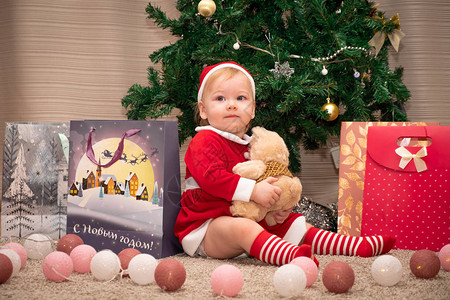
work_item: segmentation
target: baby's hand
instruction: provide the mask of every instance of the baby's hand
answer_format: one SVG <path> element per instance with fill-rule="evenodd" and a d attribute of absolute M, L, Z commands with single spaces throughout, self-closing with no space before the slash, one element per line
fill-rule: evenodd
<path fill-rule="evenodd" d="M 285 210 L 280 210 L 275 212 L 273 215 L 274 220 L 279 224 L 283 223 L 292 211 L 293 207 L 290 208 Z"/>
<path fill-rule="evenodd" d="M 278 187 L 271 184 L 275 182 L 279 179 L 272 177 L 268 177 L 268 178 L 256 184 L 254 188 L 250 199 L 266 208 L 270 208 L 275 202 L 279 200 L 281 193 L 281 189 Z"/>

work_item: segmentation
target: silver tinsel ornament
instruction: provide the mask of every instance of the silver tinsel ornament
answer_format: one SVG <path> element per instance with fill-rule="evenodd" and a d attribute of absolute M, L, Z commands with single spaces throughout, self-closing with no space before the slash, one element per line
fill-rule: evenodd
<path fill-rule="evenodd" d="M 314 202 L 308 197 L 302 196 L 297 204 L 293 208 L 292 212 L 299 213 L 303 215 L 308 223 L 317 228 L 323 229 L 328 231 L 337 232 L 337 203 L 332 203 L 326 206 L 324 206 Z"/>
<path fill-rule="evenodd" d="M 289 78 L 294 74 L 294 68 L 292 68 L 289 66 L 289 62 L 285 62 L 282 64 L 278 63 L 280 62 L 275 62 L 275 64 L 274 69 L 270 69 L 270 73 L 271 72 L 274 74 L 275 78 L 279 78 L 282 76 Z"/>

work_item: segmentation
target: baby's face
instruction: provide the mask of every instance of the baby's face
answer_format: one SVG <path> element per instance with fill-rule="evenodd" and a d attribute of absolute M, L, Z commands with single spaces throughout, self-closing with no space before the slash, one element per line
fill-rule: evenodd
<path fill-rule="evenodd" d="M 199 108 L 201 119 L 207 119 L 210 125 L 220 130 L 232 133 L 242 138 L 246 131 L 248 123 L 254 118 L 255 110 L 255 104 L 254 97 L 250 83 L 247 77 L 243 73 L 238 73 L 227 80 L 224 76 L 220 76 L 213 82 L 209 83 L 207 89 L 205 89 L 202 101 L 199 102 Z"/>

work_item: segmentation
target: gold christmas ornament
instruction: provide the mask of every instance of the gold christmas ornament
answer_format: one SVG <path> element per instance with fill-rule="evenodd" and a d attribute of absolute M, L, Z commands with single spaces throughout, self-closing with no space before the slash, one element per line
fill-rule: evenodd
<path fill-rule="evenodd" d="M 210 17 L 214 14 L 216 10 L 216 6 L 214 1 L 212 0 L 201 0 L 198 5 L 198 12 L 204 17 Z"/>
<path fill-rule="evenodd" d="M 329 121 L 333 121 L 337 118 L 339 114 L 339 110 L 337 106 L 333 103 L 330 102 L 330 98 L 328 96 L 327 101 L 328 102 L 321 107 L 321 111 L 325 111 L 326 110 L 328 112 L 329 116 L 327 119 L 324 120 Z"/>

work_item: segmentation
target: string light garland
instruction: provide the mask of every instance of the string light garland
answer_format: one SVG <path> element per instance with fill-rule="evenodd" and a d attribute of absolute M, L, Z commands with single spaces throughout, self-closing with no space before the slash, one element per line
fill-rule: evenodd
<path fill-rule="evenodd" d="M 317 58 L 311 57 L 310 60 L 316 62 L 321 62 L 325 65 L 327 64 L 347 61 L 350 59 L 346 59 L 338 61 L 330 62 L 330 61 L 335 59 L 338 55 L 342 53 L 346 50 L 358 50 L 362 51 L 367 54 L 370 51 L 363 47 L 343 46 L 333 54 L 329 56 L 325 57 L 321 57 Z M 241 46 L 249 48 L 271 55 L 272 57 L 276 57 L 275 54 L 267 50 L 248 44 L 244 42 L 240 41 L 236 33 L 232 32 L 222 32 L 221 27 L 221 23 L 218 27 L 215 21 L 215 26 L 218 31 L 217 34 L 222 35 L 234 35 L 236 41 L 233 45 L 233 48 L 236 50 L 240 49 Z M 292 54 L 287 57 L 297 59 L 304 59 L 305 57 L 300 55 Z M 266 37 L 270 45 L 270 39 L 266 34 Z"/>
<path fill-rule="evenodd" d="M 315 58 L 311 58 L 312 61 L 319 62 L 327 62 L 334 59 L 345 50 L 360 50 L 366 53 L 369 53 L 369 51 L 363 47 L 343 46 L 345 47 L 342 47 L 334 53 L 334 54 L 327 57 Z M 305 57 L 297 55 L 289 55 L 290 58 L 305 58 Z"/>
<path fill-rule="evenodd" d="M 363 47 L 344 46 L 339 49 L 331 55 L 326 57 L 310 58 L 311 61 L 316 62 L 322 63 L 323 67 L 320 73 L 324 76 L 328 75 L 328 70 L 326 67 L 327 65 L 335 63 L 341 63 L 347 61 L 352 61 L 348 58 L 340 60 L 335 60 L 338 56 L 346 50 L 358 50 L 363 52 L 368 55 L 370 51 Z M 221 25 L 217 25 L 217 20 L 215 20 L 214 25 L 217 30 L 217 34 L 222 35 L 233 35 L 237 41 L 233 45 L 233 49 L 237 51 L 242 47 L 250 48 L 255 50 L 261 52 L 268 54 L 275 58 L 277 56 L 270 51 L 248 44 L 239 40 L 238 35 L 234 32 L 222 32 Z M 291 77 L 294 72 L 294 68 L 290 67 L 288 62 L 284 62 L 283 64 L 276 60 L 274 68 L 270 70 L 276 78 L 285 77 L 288 79 Z M 328 121 L 332 121 L 337 117 L 336 112 L 340 111 L 333 105 L 335 104 L 329 102 L 329 97 L 328 102 L 323 106 L 327 106 L 328 108 L 332 108 L 332 113 L 330 112 L 332 116 Z M 287 57 L 295 59 L 305 59 L 305 57 L 300 55 L 292 54 Z M 360 78 L 360 74 L 357 70 L 353 68 L 354 72 L 353 76 L 356 78 Z M 270 47 L 270 32 L 266 37 L 269 43 L 269 49 Z M 324 110 L 324 107 L 321 108 Z"/>
<path fill-rule="evenodd" d="M 181 262 L 171 258 L 165 259 L 160 262 L 148 254 L 138 254 L 131 259 L 130 264 L 136 264 L 133 270 L 143 276 L 137 279 L 130 278 L 134 283 L 140 285 L 150 284 L 154 281 L 166 292 L 175 292 L 184 284 L 186 277 L 186 271 Z M 75 269 L 70 257 L 67 253 L 60 251 L 54 251 L 42 259 L 42 270 L 47 280 L 58 282 L 67 281 L 77 284 L 82 284 L 87 277 L 69 278 Z M 241 270 L 232 266 L 232 273 L 229 268 L 214 278 L 214 274 L 210 276 L 212 288 L 216 294 L 231 297 L 236 296 L 241 290 L 244 283 Z M 118 277 L 122 278 L 125 270 L 120 266 L 117 272 L 118 258 L 110 249 L 104 249 L 93 255 L 89 254 L 91 259 L 97 255 L 97 259 L 104 255 L 112 259 L 101 260 L 99 266 L 102 270 L 97 274 L 91 270 L 87 272 L 98 281 L 104 283 L 111 282 Z M 437 275 L 440 271 L 439 267 L 448 270 L 445 260 L 450 252 L 450 243 L 441 248 L 439 255 L 433 254 L 433 274 L 418 274 L 415 268 L 411 267 L 411 273 L 420 278 L 431 278 Z M 374 265 L 372 265 L 372 276 L 377 283 L 383 286 L 391 286 L 397 283 L 401 274 L 393 274 L 398 270 L 383 270 L 375 268 L 378 273 L 374 276 Z M 1 253 L 1 265 L 0 284 L 6 282 L 12 275 L 13 264 L 9 256 Z M 38 243 L 48 243 L 48 240 L 36 239 L 30 235 L 26 237 L 2 236 L 0 240 L 0 249 L 12 249 L 17 252 L 18 248 L 9 248 L 3 243 L 16 241 L 24 242 L 28 240 Z M 322 283 L 329 291 L 341 294 L 342 290 L 336 290 L 335 282 L 329 278 L 323 278 L 333 274 L 323 274 Z M 309 286 L 316 280 L 317 274 L 310 274 L 312 279 L 308 286 L 309 277 L 307 273 L 301 281 L 301 290 Z M 273 283 L 275 290 L 282 295 L 286 285 L 283 285 L 283 280 L 279 281 Z M 232 285 L 228 284 L 223 290 L 219 285 L 224 277 L 235 279 Z M 296 265 L 299 270 L 308 270 L 303 266 L 294 262 L 277 268 L 277 272 L 289 266 Z M 415 264 L 417 260 L 424 250 L 419 250 L 414 253 L 410 261 L 410 265 Z M 291 275 L 285 274 L 282 279 L 290 281 L 294 279 Z M 55 241 L 49 238 L 54 248 L 60 241 Z M 108 275 L 107 269 L 114 266 L 115 270 Z M 76 246 L 73 251 L 80 247 L 89 245 L 84 244 Z M 178 267 L 168 267 L 167 262 Z M 222 268 L 229 265 L 222 265 L 215 269 Z M 225 289 L 231 293 L 225 295 Z M 390 258 L 399 261 L 394 256 Z M 168 270 L 158 270 L 164 267 Z M 159 277 L 165 277 L 160 282 Z M 221 291 L 217 292 L 217 286 Z"/>
<path fill-rule="evenodd" d="M 321 71 L 321 75 L 326 76 L 329 72 L 326 66 L 330 64 L 350 61 L 352 60 L 348 58 L 340 60 L 335 60 L 338 56 L 346 50 L 356 50 L 361 51 L 366 54 L 369 54 L 369 50 L 363 47 L 343 46 L 331 55 L 326 57 L 311 57 L 310 60 L 314 62 L 322 63 L 323 68 Z M 221 25 L 217 25 L 217 19 L 214 24 L 217 30 L 217 34 L 222 35 L 233 35 L 237 41 L 233 45 L 234 50 L 239 50 L 241 46 L 253 49 L 270 55 L 275 58 L 277 56 L 270 51 L 245 43 L 240 40 L 235 32 L 222 32 Z M 282 64 L 276 60 L 274 69 L 270 70 L 276 78 L 285 77 L 289 79 L 294 72 L 294 68 L 290 67 L 288 61 Z M 332 85 L 327 85 L 328 92 L 327 103 L 321 106 L 321 111 L 327 111 L 329 115 L 325 120 L 330 122 L 335 120 L 339 114 L 339 107 L 330 101 L 329 88 L 335 84 L 334 82 Z M 292 54 L 287 57 L 295 59 L 305 59 L 306 57 L 299 55 Z M 360 73 L 353 67 L 353 74 L 354 78 L 360 78 Z M 270 47 L 270 34 L 265 36 L 269 43 L 269 49 Z"/>

